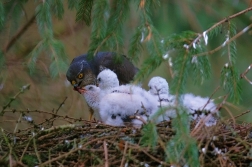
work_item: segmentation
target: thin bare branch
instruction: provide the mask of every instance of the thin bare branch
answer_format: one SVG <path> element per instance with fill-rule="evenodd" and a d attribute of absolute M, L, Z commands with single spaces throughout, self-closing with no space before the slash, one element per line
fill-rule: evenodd
<path fill-rule="evenodd" d="M 9 50 L 15 43 L 26 31 L 32 24 L 34 21 L 36 17 L 36 14 L 34 14 L 26 23 L 25 25 L 18 30 L 16 34 L 15 33 L 9 42 L 8 40 L 8 42 L 5 46 L 3 50 L 4 53 L 7 53 Z"/>
<path fill-rule="evenodd" d="M 199 39 L 203 37 L 203 34 L 206 34 L 218 26 L 224 23 L 225 22 L 226 22 L 234 18 L 239 16 L 240 15 L 244 14 L 250 11 L 251 9 L 252 11 L 252 7 L 250 7 L 246 9 L 237 13 L 226 18 L 213 25 L 213 26 L 208 29 L 201 34 L 199 34 L 197 38 L 187 47 L 187 50 L 189 50 L 189 48 L 193 46 L 193 43 L 197 43 L 199 40 Z"/>
<path fill-rule="evenodd" d="M 250 25 L 246 27 L 241 31 L 227 41 L 226 41 L 222 44 L 214 49 L 210 51 L 204 52 L 194 55 L 195 56 L 200 56 L 209 55 L 214 53 L 218 51 L 227 45 L 231 42 L 235 40 L 250 29 L 251 27 L 252 29 L 252 24 L 250 24 Z"/>
<path fill-rule="evenodd" d="M 243 78 L 251 84 L 252 84 L 252 81 L 249 80 L 246 75 L 251 69 L 252 68 L 252 64 L 250 64 L 246 70 L 241 74 L 240 75 L 241 80 Z"/>

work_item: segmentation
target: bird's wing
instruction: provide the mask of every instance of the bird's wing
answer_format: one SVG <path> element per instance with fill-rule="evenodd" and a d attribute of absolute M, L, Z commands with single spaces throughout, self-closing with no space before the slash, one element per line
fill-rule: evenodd
<path fill-rule="evenodd" d="M 117 55 L 116 53 L 110 52 L 99 52 L 96 56 L 95 60 L 97 65 L 102 66 L 108 68 L 116 73 L 121 84 L 122 83 L 129 83 L 134 77 L 138 70 L 124 55 Z"/>

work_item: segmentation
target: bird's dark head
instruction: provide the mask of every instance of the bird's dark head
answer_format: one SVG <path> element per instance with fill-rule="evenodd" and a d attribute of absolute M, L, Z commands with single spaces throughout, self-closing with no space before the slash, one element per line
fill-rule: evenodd
<path fill-rule="evenodd" d="M 96 83 L 96 77 L 92 71 L 92 70 L 89 65 L 85 60 L 81 60 L 83 61 L 74 62 L 71 64 L 66 74 L 67 80 L 74 86 L 74 90 L 78 91 L 79 93 L 79 89 L 80 89 L 87 85 L 95 85 Z"/>

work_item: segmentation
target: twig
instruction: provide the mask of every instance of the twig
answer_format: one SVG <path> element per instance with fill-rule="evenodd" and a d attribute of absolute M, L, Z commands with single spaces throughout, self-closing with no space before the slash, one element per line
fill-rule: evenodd
<path fill-rule="evenodd" d="M 23 86 L 21 89 L 14 97 L 10 98 L 10 101 L 5 105 L 3 107 L 2 112 L 1 110 L 0 115 L 3 115 L 4 114 L 4 110 L 11 105 L 11 104 L 19 95 L 25 91 L 25 90 L 30 88 L 30 84 Z"/>
<path fill-rule="evenodd" d="M 15 42 L 19 39 L 21 35 L 25 33 L 25 32 L 28 28 L 32 24 L 36 17 L 36 14 L 34 14 L 30 19 L 23 27 L 18 30 L 18 31 L 12 38 L 5 46 L 3 50 L 4 53 L 8 52 L 9 50 Z"/>
<path fill-rule="evenodd" d="M 202 38 L 204 33 L 206 34 L 218 26 L 229 20 L 234 18 L 238 16 L 248 12 L 248 11 L 252 10 L 252 7 L 250 7 L 246 9 L 237 13 L 226 18 L 213 25 L 213 26 L 208 29 L 201 34 L 199 34 L 199 36 L 188 46 L 187 50 L 189 50 L 189 48 L 193 46 L 193 43 L 197 43 L 200 38 Z"/>
<path fill-rule="evenodd" d="M 201 130 L 199 129 L 202 129 L 204 127 L 205 123 L 210 116 L 213 116 L 210 114 L 205 117 L 203 118 L 200 118 L 199 122 L 197 122 L 197 123 L 194 127 L 190 134 L 191 136 L 196 137 L 195 135 Z"/>
<path fill-rule="evenodd" d="M 1 127 L 0 130 L 1 136 L 3 136 L 4 140 L 6 143 L 9 149 L 9 154 L 10 158 L 12 155 L 13 154 L 15 158 L 15 161 L 19 160 L 18 159 L 15 153 L 13 152 L 13 148 L 10 143 L 5 133 L 4 132 L 4 131 Z"/>
<path fill-rule="evenodd" d="M 105 159 L 105 167 L 109 167 L 108 157 L 108 153 L 107 144 L 105 140 L 103 142 L 104 151 Z"/>
<path fill-rule="evenodd" d="M 17 130 L 19 124 L 22 117 L 22 113 L 21 113 L 19 118 L 14 129 L 13 135 L 14 134 L 15 134 Z"/>
<path fill-rule="evenodd" d="M 133 148 L 140 150 L 141 151 L 146 155 L 153 160 L 157 162 L 161 165 L 167 166 L 171 166 L 165 162 L 158 159 L 150 154 L 145 150 L 138 145 L 134 144 L 130 144 L 132 143 L 128 144 L 136 147 Z"/>
<path fill-rule="evenodd" d="M 142 122 L 144 123 L 142 124 L 147 124 L 147 123 L 141 116 L 137 115 L 134 115 L 130 116 L 130 119 L 137 119 L 141 121 Z"/>
<path fill-rule="evenodd" d="M 120 167 L 124 167 L 124 165 L 126 153 L 128 146 L 128 142 L 126 141 L 124 146 L 124 150 L 123 155 L 121 162 Z"/>
<path fill-rule="evenodd" d="M 51 149 L 49 149 L 48 160 L 51 160 Z M 49 163 L 49 167 L 53 166 L 51 165 L 53 164 Z"/>
<path fill-rule="evenodd" d="M 162 161 L 153 156 L 146 151 L 145 150 L 141 150 L 144 154 L 148 156 L 153 160 L 159 163 L 161 164 L 159 165 L 171 166 Z"/>
<path fill-rule="evenodd" d="M 36 144 L 35 137 L 31 138 L 33 139 L 33 145 L 35 153 L 39 162 L 40 165 L 42 163 L 39 152 L 38 152 Z M 35 134 L 34 133 L 34 135 L 35 135 Z"/>
<path fill-rule="evenodd" d="M 31 141 L 32 139 L 33 141 L 34 136 L 31 137 L 33 138 L 30 138 L 23 152 L 22 153 L 22 154 L 19 161 L 22 162 L 23 157 L 25 154 Z"/>
<path fill-rule="evenodd" d="M 196 56 L 202 56 L 210 54 L 212 54 L 218 51 L 224 47 L 228 44 L 235 40 L 236 39 L 247 31 L 252 27 L 252 24 L 250 24 L 250 25 L 246 27 L 241 31 L 227 41 L 226 41 L 222 44 L 214 49 L 210 51 L 204 52 L 197 54 L 193 55 Z"/>
<path fill-rule="evenodd" d="M 111 33 L 107 35 L 100 43 L 97 47 L 93 54 L 93 56 L 95 56 L 99 50 L 102 45 L 114 34 L 112 33 Z"/>
<path fill-rule="evenodd" d="M 65 104 L 65 100 L 66 101 L 68 97 L 65 97 L 65 98 L 61 104 L 60 104 L 55 113 L 56 115 L 57 113 L 61 107 Z"/>
<path fill-rule="evenodd" d="M 251 84 L 252 84 L 252 80 L 251 82 L 246 76 L 247 73 L 251 70 L 252 66 L 252 64 L 250 64 L 246 70 L 241 74 L 240 75 L 241 80 L 243 78 L 249 82 Z"/>
<path fill-rule="evenodd" d="M 65 99 L 63 101 L 56 110 L 55 113 L 56 114 L 57 114 L 60 108 L 64 105 L 66 100 L 67 100 L 68 97 L 65 97 Z M 54 117 L 51 118 L 47 121 L 50 122 L 48 121 L 52 120 L 51 122 L 51 126 L 53 126 L 54 121 L 55 119 L 54 118 Z M 52 119 L 54 119 L 54 120 L 53 120 Z"/>
<path fill-rule="evenodd" d="M 53 131 L 59 129 L 73 128 L 74 128 L 78 125 L 73 124 L 69 124 L 67 125 L 61 125 L 49 128 L 49 129 L 44 130 L 44 132 L 48 132 Z"/>
<path fill-rule="evenodd" d="M 222 102 L 218 105 L 217 110 L 220 110 L 225 103 L 226 103 L 226 99 L 228 98 L 228 95 L 223 96 L 224 98 Z"/>
<path fill-rule="evenodd" d="M 202 110 L 204 110 L 208 103 L 209 105 L 210 101 L 215 93 L 219 90 L 217 89 L 220 89 L 220 86 L 218 86 L 210 96 L 207 102 L 204 106 Z"/>
<path fill-rule="evenodd" d="M 228 108 L 224 106 L 223 108 L 228 112 L 230 116 L 233 121 L 233 122 L 234 127 L 236 122 L 235 118 L 232 113 Z"/>
<path fill-rule="evenodd" d="M 111 138 L 111 136 L 104 136 L 106 137 L 98 138 L 97 138 L 86 143 L 81 147 L 83 148 L 78 148 L 80 147 L 71 150 L 71 151 L 68 152 L 64 154 L 59 155 L 58 157 L 52 158 L 52 159 L 45 162 L 39 165 L 40 166 L 46 166 L 48 164 L 58 160 L 62 158 L 66 158 L 67 157 L 73 153 L 79 150 L 83 150 L 81 149 L 84 148 L 94 142 L 99 141 L 103 139 Z"/>
<path fill-rule="evenodd" d="M 250 112 L 250 110 L 246 110 L 248 111 L 243 112 L 240 114 L 234 117 L 235 119 L 244 115 Z"/>

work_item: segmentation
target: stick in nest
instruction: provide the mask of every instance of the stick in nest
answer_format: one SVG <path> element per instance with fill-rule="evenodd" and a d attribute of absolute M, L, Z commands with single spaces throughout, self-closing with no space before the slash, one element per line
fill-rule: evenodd
<path fill-rule="evenodd" d="M 104 140 L 103 143 L 104 148 L 105 162 L 105 167 L 109 167 L 108 156 L 107 142 Z"/>

